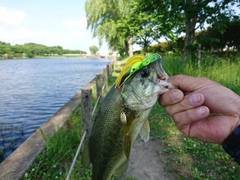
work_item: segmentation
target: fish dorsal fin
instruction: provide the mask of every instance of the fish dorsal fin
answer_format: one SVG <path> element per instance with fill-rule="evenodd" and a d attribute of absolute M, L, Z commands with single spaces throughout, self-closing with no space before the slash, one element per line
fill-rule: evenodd
<path fill-rule="evenodd" d="M 123 174 L 127 171 L 129 164 L 129 159 L 126 159 L 119 167 L 118 166 L 116 170 L 115 168 L 114 174 L 115 176 L 119 176 Z"/>
<path fill-rule="evenodd" d="M 132 144 L 131 139 L 131 135 L 129 131 L 125 134 L 124 143 L 124 152 L 126 156 L 127 160 L 129 158 L 130 154 L 131 146 Z"/>
<path fill-rule="evenodd" d="M 143 125 L 141 129 L 140 134 L 141 139 L 145 140 L 143 141 L 146 142 L 150 139 L 149 138 L 150 129 L 148 120 L 146 120 Z"/>

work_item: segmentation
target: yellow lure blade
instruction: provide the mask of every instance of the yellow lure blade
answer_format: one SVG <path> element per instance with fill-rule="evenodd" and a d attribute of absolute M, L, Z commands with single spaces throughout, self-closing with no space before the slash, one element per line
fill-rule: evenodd
<path fill-rule="evenodd" d="M 139 62 L 143 62 L 144 58 L 143 56 L 133 56 L 135 57 L 131 57 L 127 62 L 120 73 L 117 79 L 116 80 L 115 85 L 116 83 L 115 88 L 119 86 L 125 73 L 136 63 Z"/>

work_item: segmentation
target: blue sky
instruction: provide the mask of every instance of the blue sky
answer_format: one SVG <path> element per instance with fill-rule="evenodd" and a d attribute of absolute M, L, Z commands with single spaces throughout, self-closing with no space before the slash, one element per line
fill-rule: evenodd
<path fill-rule="evenodd" d="M 89 53 L 89 47 L 93 45 L 98 46 L 98 41 L 96 38 L 92 39 L 91 30 L 87 28 L 86 14 L 84 8 L 85 0 L 0 0 L 0 41 L 11 43 L 13 45 L 18 44 L 22 44 L 30 42 L 42 44 L 49 46 L 54 46 L 59 45 L 66 49 L 76 49 L 85 51 Z M 107 45 L 104 43 L 100 49 L 100 54 L 107 54 L 108 50 Z M 134 45 L 134 50 L 140 49 L 139 46 Z M 236 8 L 238 12 L 239 14 L 239 8 Z"/>
<path fill-rule="evenodd" d="M 89 52 L 89 48 L 92 44 L 98 46 L 98 40 L 92 38 L 91 31 L 90 29 L 87 29 L 87 25 L 85 12 L 84 7 L 85 0 L 40 0 L 36 1 L 32 0 L 0 0 L 0 41 L 8 42 L 13 45 L 18 44 L 22 44 L 30 42 L 42 44 L 49 46 L 54 46 L 59 45 L 66 49 L 77 49 Z M 100 53 L 105 54 L 108 50 L 107 45 L 105 44 L 100 48 Z"/>

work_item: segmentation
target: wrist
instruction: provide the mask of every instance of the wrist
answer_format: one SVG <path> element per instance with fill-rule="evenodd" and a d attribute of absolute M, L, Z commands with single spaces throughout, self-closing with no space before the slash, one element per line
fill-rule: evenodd
<path fill-rule="evenodd" d="M 235 118 L 234 117 L 235 121 L 235 126 L 231 127 L 233 128 L 231 132 L 233 132 L 238 126 L 239 128 L 240 122 L 240 96 L 238 95 L 237 95 L 234 102 L 231 107 L 233 107 L 233 114 Z"/>
<path fill-rule="evenodd" d="M 222 146 L 225 151 L 239 164 L 240 164 L 240 124 L 224 141 Z"/>
<path fill-rule="evenodd" d="M 240 96 L 238 94 L 238 104 L 237 102 L 238 111 L 237 109 L 238 115 L 238 125 L 240 125 Z"/>

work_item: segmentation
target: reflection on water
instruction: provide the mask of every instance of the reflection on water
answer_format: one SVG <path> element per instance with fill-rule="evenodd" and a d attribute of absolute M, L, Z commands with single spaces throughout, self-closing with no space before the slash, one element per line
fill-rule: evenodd
<path fill-rule="evenodd" d="M 25 140 L 38 128 L 83 87 L 91 80 L 103 69 L 110 60 L 106 59 L 92 59 L 70 58 L 64 58 L 62 59 L 41 59 L 19 60 L 1 60 L 0 63 L 0 155 L 0 161 L 8 156 Z M 4 153 L 1 153 L 3 147 L 5 148 Z"/>

